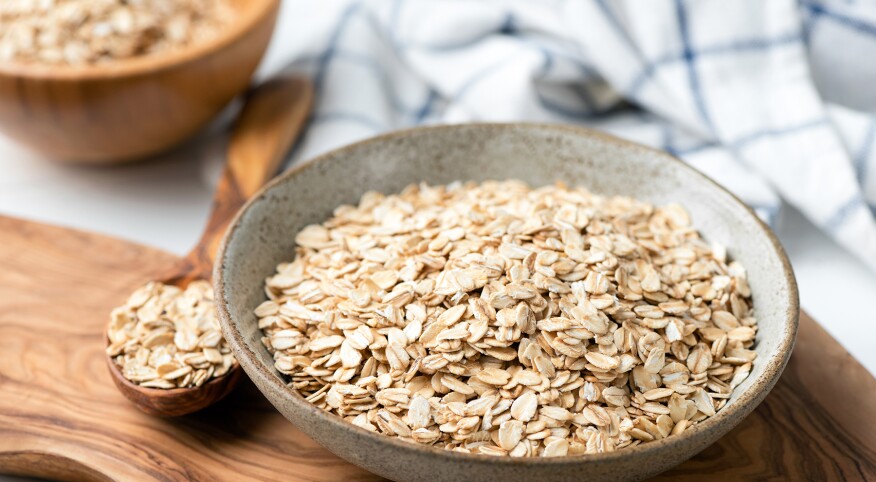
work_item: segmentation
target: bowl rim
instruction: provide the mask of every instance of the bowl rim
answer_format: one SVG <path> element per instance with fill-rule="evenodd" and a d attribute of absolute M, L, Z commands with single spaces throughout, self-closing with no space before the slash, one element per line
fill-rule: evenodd
<path fill-rule="evenodd" d="M 164 53 L 138 56 L 103 63 L 72 66 L 64 64 L 50 64 L 16 61 L 0 62 L 0 76 L 5 76 L 40 80 L 73 81 L 111 79 L 129 77 L 171 69 L 218 52 L 237 42 L 243 37 L 252 31 L 274 12 L 278 10 L 281 0 L 242 0 L 233 4 L 234 17 L 227 29 L 222 29 L 219 34 L 202 42 L 196 42 L 189 46 Z M 244 8 L 238 4 L 250 4 Z"/>
<path fill-rule="evenodd" d="M 524 466 L 535 465 L 556 466 L 585 463 L 605 463 L 633 456 L 644 456 L 675 448 L 682 449 L 682 443 L 700 436 L 702 441 L 708 438 L 707 432 L 725 423 L 731 423 L 721 436 L 727 433 L 760 404 L 778 380 L 790 357 L 795 343 L 799 322 L 799 293 L 793 270 L 782 245 L 769 227 L 739 198 L 703 173 L 666 152 L 591 129 L 574 125 L 524 122 L 470 123 L 421 126 L 388 132 L 333 149 L 294 166 L 273 179 L 244 204 L 236 214 L 221 241 L 214 266 L 214 295 L 223 332 L 236 356 L 245 358 L 246 363 L 239 363 L 248 375 L 258 378 L 318 420 L 353 432 L 361 437 L 405 451 L 424 453 L 452 462 L 472 462 Z M 767 237 L 782 266 L 782 273 L 789 287 L 785 297 L 788 308 L 783 319 L 784 335 L 776 346 L 776 355 L 766 360 L 763 373 L 732 404 L 728 404 L 714 415 L 686 429 L 683 433 L 655 441 L 604 453 L 574 455 L 559 457 L 505 457 L 472 453 L 456 452 L 433 446 L 417 444 L 369 431 L 316 407 L 290 388 L 260 361 L 259 357 L 247 343 L 230 314 L 225 297 L 224 267 L 228 243 L 240 226 L 243 217 L 251 207 L 277 186 L 324 160 L 370 145 L 382 143 L 414 134 L 434 131 L 464 129 L 504 130 L 522 128 L 548 132 L 555 131 L 590 137 L 621 148 L 659 157 L 689 172 L 696 178 L 711 185 L 730 197 L 731 201 L 742 207 Z M 250 363 L 254 373 L 246 369 Z"/>

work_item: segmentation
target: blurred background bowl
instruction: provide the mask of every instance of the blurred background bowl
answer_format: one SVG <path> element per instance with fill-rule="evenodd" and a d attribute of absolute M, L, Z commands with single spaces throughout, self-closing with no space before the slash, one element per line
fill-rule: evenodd
<path fill-rule="evenodd" d="M 50 158 L 63 161 L 111 164 L 137 159 L 166 150 L 193 135 L 216 115 L 229 101 L 246 88 L 267 47 L 272 34 L 279 6 L 279 0 L 233 0 L 234 20 L 213 38 L 179 50 L 85 66 L 73 66 L 10 62 L 0 63 L 0 132 Z"/>

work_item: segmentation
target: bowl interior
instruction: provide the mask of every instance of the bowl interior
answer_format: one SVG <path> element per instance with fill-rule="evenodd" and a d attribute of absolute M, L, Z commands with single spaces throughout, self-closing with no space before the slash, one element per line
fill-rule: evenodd
<path fill-rule="evenodd" d="M 502 125 L 478 124 L 414 129 L 391 134 L 331 152 L 278 178 L 246 206 L 227 236 L 216 265 L 217 296 L 228 317 L 222 316 L 226 337 L 238 336 L 246 347 L 238 356 L 253 359 L 241 361 L 245 368 L 252 362 L 280 380 L 267 350 L 262 346 L 253 309 L 266 299 L 262 285 L 278 264 L 294 257 L 294 234 L 307 224 L 324 221 L 339 204 L 354 203 L 369 189 L 393 194 L 411 183 L 443 184 L 459 180 L 520 179 L 535 187 L 559 181 L 588 188 L 598 194 L 631 196 L 657 204 L 680 203 L 690 212 L 694 224 L 707 240 L 727 245 L 729 256 L 747 267 L 759 329 L 756 347 L 758 355 L 748 379 L 734 391 L 731 401 L 717 416 L 698 425 L 706 426 L 732 413 L 739 402 L 751 402 L 738 417 L 750 411 L 776 380 L 790 353 L 796 331 L 797 297 L 795 281 L 780 246 L 766 227 L 741 202 L 696 171 L 664 153 L 579 128 L 556 126 L 517 124 Z"/>

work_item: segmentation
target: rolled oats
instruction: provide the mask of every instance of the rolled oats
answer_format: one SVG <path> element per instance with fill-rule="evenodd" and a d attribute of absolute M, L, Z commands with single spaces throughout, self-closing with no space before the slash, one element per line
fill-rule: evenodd
<path fill-rule="evenodd" d="M 212 379 L 221 377 L 237 364 L 221 333 L 216 314 L 211 285 L 205 281 L 194 281 L 184 290 L 152 281 L 131 294 L 126 304 L 113 310 L 107 333 L 110 344 L 106 350 L 125 378 L 143 387 L 168 389 L 197 387 Z"/>
<path fill-rule="evenodd" d="M 395 196 L 367 192 L 356 206 L 340 206 L 326 223 L 306 227 L 297 235 L 297 256 L 265 281 L 268 300 L 254 310 L 278 371 L 288 376 L 289 384 L 316 405 L 370 431 L 455 451 L 519 457 L 548 457 L 614 451 L 678 434 L 722 409 L 734 388 L 747 378 L 756 355 L 752 348 L 757 331 L 744 269 L 736 262 L 728 263 L 725 249 L 703 241 L 680 205 L 658 207 L 626 197 L 603 197 L 559 184 L 535 189 L 517 181 L 411 186 Z"/>
<path fill-rule="evenodd" d="M 0 5 L 0 61 L 20 61 L 50 64 L 68 64 L 73 65 L 90 64 L 156 53 L 180 48 L 212 38 L 232 20 L 233 14 L 228 0 L 1 0 Z"/>

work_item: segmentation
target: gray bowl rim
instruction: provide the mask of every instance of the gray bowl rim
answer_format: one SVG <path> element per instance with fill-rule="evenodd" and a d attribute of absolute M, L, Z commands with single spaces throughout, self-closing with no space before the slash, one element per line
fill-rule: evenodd
<path fill-rule="evenodd" d="M 279 175 L 267 184 L 238 211 L 220 243 L 213 274 L 215 297 L 223 333 L 236 357 L 244 357 L 255 367 L 254 374 L 243 368 L 248 375 L 270 385 L 310 415 L 341 430 L 350 430 L 379 444 L 384 444 L 403 451 L 425 452 L 449 462 L 486 462 L 495 464 L 556 466 L 585 463 L 606 463 L 637 455 L 644 456 L 679 447 L 686 440 L 713 429 L 719 430 L 722 423 L 727 423 L 721 435 L 728 433 L 760 404 L 778 380 L 790 357 L 796 338 L 799 321 L 799 301 L 798 288 L 791 265 L 779 240 L 769 227 L 740 199 L 703 173 L 668 153 L 591 129 L 572 125 L 522 122 L 503 123 L 472 123 L 423 126 L 397 130 L 378 135 L 331 150 L 299 164 Z M 703 182 L 710 184 L 727 195 L 752 218 L 767 237 L 782 266 L 783 275 L 789 287 L 785 297 L 788 308 L 785 314 L 784 325 L 788 328 L 776 349 L 775 355 L 766 360 L 763 374 L 733 401 L 713 416 L 690 427 L 681 434 L 646 443 L 609 452 L 558 457 L 520 458 L 456 452 L 437 447 L 417 444 L 375 433 L 354 425 L 337 416 L 317 408 L 292 389 L 266 367 L 245 340 L 230 314 L 225 297 L 225 285 L 224 270 L 227 244 L 240 227 L 240 221 L 252 205 L 260 201 L 269 191 L 324 160 L 356 150 L 366 145 L 377 144 L 419 133 L 444 130 L 467 129 L 501 130 L 521 128 L 574 134 L 594 138 L 603 143 L 613 144 L 624 149 L 656 156 L 685 170 Z"/>

